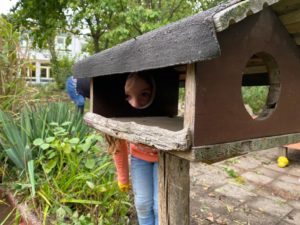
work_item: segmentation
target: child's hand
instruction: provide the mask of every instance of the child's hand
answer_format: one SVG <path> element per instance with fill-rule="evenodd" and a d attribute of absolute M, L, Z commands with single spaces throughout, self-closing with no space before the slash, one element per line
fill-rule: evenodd
<path fill-rule="evenodd" d="M 121 192 L 128 192 L 131 188 L 131 184 L 123 184 L 119 182 L 118 181 L 118 185 Z"/>

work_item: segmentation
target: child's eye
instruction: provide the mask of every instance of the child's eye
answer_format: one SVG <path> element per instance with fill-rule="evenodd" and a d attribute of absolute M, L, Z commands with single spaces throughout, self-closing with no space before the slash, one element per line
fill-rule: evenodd
<path fill-rule="evenodd" d="M 140 94 L 142 95 L 140 96 L 145 97 L 150 97 L 150 93 L 148 92 L 144 92 Z"/>

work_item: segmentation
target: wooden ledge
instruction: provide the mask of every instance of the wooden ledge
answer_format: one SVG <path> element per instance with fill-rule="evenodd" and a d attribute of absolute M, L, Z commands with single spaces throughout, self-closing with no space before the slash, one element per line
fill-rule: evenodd
<path fill-rule="evenodd" d="M 226 143 L 217 144 L 213 145 L 201 146 L 192 147 L 192 150 L 188 152 L 170 152 L 170 153 L 182 158 L 184 158 L 190 161 L 199 161 L 211 164 L 212 163 L 218 162 L 226 159 L 256 151 L 268 149 L 276 147 L 279 147 L 290 144 L 300 142 L 300 133 L 289 134 L 276 136 L 267 137 L 252 139 Z"/>
<path fill-rule="evenodd" d="M 128 140 L 130 142 L 143 144 L 154 147 L 160 150 L 165 151 L 172 151 L 170 150 L 183 151 L 190 150 L 191 144 L 191 136 L 189 130 L 186 128 L 182 128 L 183 121 L 179 122 L 178 118 L 158 117 L 151 117 L 136 118 L 126 119 L 131 122 L 124 122 L 124 118 L 113 119 L 104 117 L 94 113 L 89 112 L 84 115 L 84 119 L 87 124 L 92 127 L 101 132 L 117 138 Z M 132 122 L 134 121 L 138 121 L 140 123 Z"/>

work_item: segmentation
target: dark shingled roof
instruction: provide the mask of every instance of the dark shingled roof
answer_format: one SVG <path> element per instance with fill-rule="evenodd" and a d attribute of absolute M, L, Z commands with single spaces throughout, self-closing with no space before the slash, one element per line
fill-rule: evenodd
<path fill-rule="evenodd" d="M 216 31 L 214 25 L 213 16 L 218 12 L 242 0 L 233 0 L 226 4 L 222 4 L 206 11 L 194 15 L 152 31 L 125 42 L 114 47 L 103 51 L 78 62 L 74 65 L 73 70 L 74 76 L 79 78 L 86 77 L 93 77 L 105 75 L 125 73 L 165 67 L 212 59 L 220 55 L 220 47 L 216 35 Z"/>

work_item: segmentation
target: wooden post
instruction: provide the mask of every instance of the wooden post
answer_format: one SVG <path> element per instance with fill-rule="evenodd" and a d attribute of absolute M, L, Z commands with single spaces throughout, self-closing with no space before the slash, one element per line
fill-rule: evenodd
<path fill-rule="evenodd" d="M 189 225 L 189 195 L 190 185 L 189 170 L 190 166 L 189 161 L 170 154 L 162 151 L 160 151 L 159 154 L 159 217 L 159 225 Z"/>
<path fill-rule="evenodd" d="M 178 157 L 174 152 L 171 154 L 167 152 L 160 151 L 159 154 L 159 225 L 190 225 L 190 203 L 189 199 L 190 189 L 190 176 L 189 178 L 190 161 L 183 158 Z M 188 128 L 193 138 L 194 127 L 195 101 L 196 86 L 195 81 L 195 64 L 189 64 L 187 67 L 187 71 L 185 85 L 185 101 L 184 124 L 184 128 Z"/>
<path fill-rule="evenodd" d="M 94 78 L 91 78 L 90 83 L 90 107 L 89 111 L 92 112 L 94 112 L 94 107 L 93 109 L 94 103 Z"/>

